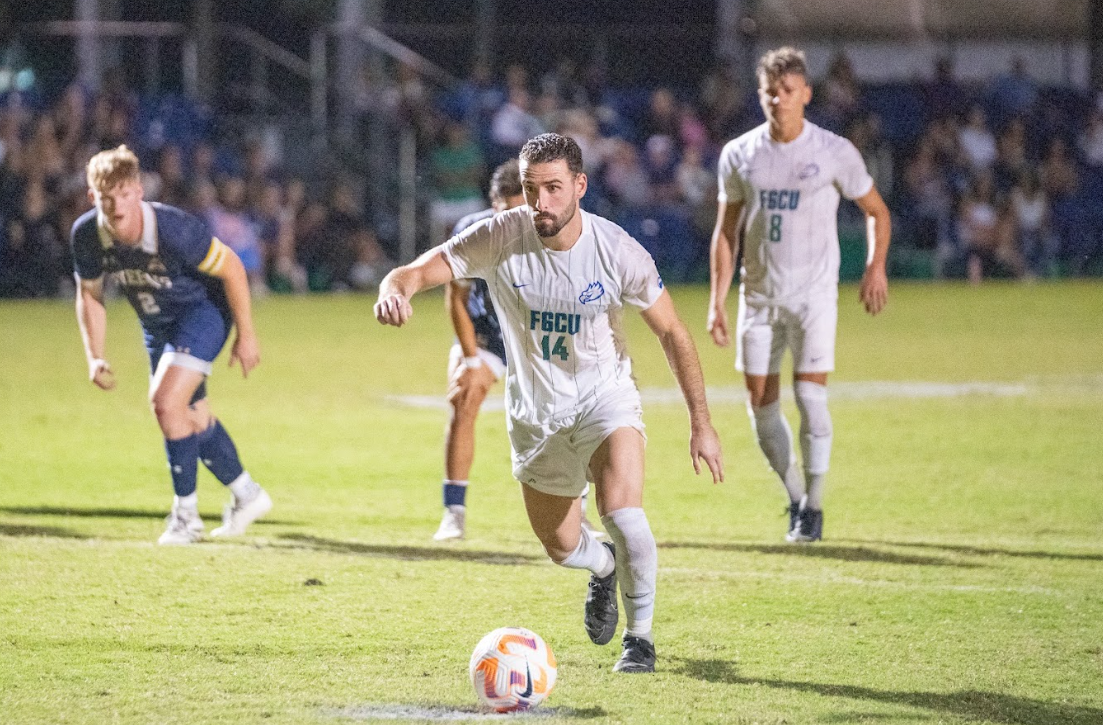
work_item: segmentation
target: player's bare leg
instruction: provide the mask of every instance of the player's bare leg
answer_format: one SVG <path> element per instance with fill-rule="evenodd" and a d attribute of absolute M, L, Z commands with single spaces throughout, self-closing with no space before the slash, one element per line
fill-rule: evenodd
<path fill-rule="evenodd" d="M 594 478 L 598 510 L 616 548 L 616 577 L 621 587 L 626 619 L 622 656 L 613 668 L 618 672 L 654 672 L 655 658 L 652 631 L 657 569 L 657 547 L 642 505 L 644 477 L 644 438 L 638 430 L 627 427 L 618 429 L 606 438 L 591 457 L 590 470 Z"/>
<path fill-rule="evenodd" d="M 794 378 L 794 390 L 796 402 L 801 416 L 800 432 L 803 464 L 807 489 L 807 494 L 799 516 L 799 525 L 790 532 L 790 541 L 809 542 L 822 540 L 823 518 L 823 501 L 825 478 L 829 465 L 833 434 L 832 423 L 827 404 L 827 373 L 795 373 Z"/>
<path fill-rule="evenodd" d="M 446 430 L 445 453 L 445 480 L 443 487 L 445 509 L 440 526 L 433 538 L 438 541 L 464 538 L 465 533 L 465 517 L 466 513 L 465 496 L 474 457 L 476 423 L 479 411 L 489 389 L 489 385 L 475 384 L 471 375 L 463 375 L 466 369 L 462 358 L 455 357 L 450 361 L 448 398 L 451 406 L 451 416 Z M 483 370 L 488 375 L 493 375 L 487 370 Z"/>
<path fill-rule="evenodd" d="M 616 568 L 612 544 L 601 544 L 593 534 L 581 526 L 581 499 L 551 495 L 522 484 L 524 500 L 531 526 L 551 559 L 563 567 L 590 570 L 591 578 L 584 608 L 584 625 L 591 640 L 598 644 L 607 644 L 615 634 L 618 616 L 616 597 Z"/>
<path fill-rule="evenodd" d="M 792 431 L 781 409 L 780 398 L 780 376 L 776 374 L 763 375 L 745 375 L 745 382 L 748 392 L 748 414 L 759 445 L 770 466 L 780 478 L 789 500 L 787 537 L 795 530 L 799 522 L 799 514 L 806 491 L 805 484 L 798 467 L 792 438 Z"/>

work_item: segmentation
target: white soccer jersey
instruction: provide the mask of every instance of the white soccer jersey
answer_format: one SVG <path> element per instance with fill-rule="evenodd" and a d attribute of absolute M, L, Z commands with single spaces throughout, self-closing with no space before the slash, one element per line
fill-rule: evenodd
<path fill-rule="evenodd" d="M 849 141 L 806 120 L 799 136 L 788 144 L 772 140 L 766 123 L 727 143 L 719 159 L 719 201 L 723 203 L 744 202 L 745 226 L 742 280 L 744 297 L 753 304 L 778 303 L 820 295 L 837 295 L 840 254 L 836 219 L 840 195 L 852 200 L 868 194 L 874 184 L 856 147 Z"/>
<path fill-rule="evenodd" d="M 582 234 L 570 251 L 554 251 L 546 248 L 535 231 L 528 207 L 523 206 L 501 213 L 462 232 L 444 245 L 443 252 L 456 278 L 473 277 L 485 279 L 501 324 L 507 352 L 506 401 L 510 417 L 528 422 L 546 424 L 569 418 L 582 405 L 624 386 L 635 386 L 621 324 L 625 304 L 645 310 L 661 296 L 663 285 L 651 256 L 640 244 L 614 223 L 581 210 Z"/>

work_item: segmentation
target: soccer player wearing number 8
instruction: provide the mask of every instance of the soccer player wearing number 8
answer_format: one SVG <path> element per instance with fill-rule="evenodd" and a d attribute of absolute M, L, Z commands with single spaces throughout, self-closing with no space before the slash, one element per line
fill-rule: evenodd
<path fill-rule="evenodd" d="M 614 635 L 618 625 L 617 584 L 621 586 L 627 622 L 617 672 L 653 672 L 656 659 L 651 630 L 654 609 L 657 550 L 642 504 L 645 442 L 640 397 L 633 378 L 621 320 L 626 307 L 636 308 L 659 339 L 685 396 L 691 422 L 690 455 L 695 469 L 704 461 L 717 481 L 723 479 L 719 442 L 709 417 L 701 371 L 693 341 L 680 319 L 648 253 L 617 225 L 578 208 L 587 186 L 580 149 L 572 139 L 556 134 L 544 134 L 528 141 L 520 152 L 520 172 L 526 206 L 506 211 L 469 229 L 386 276 L 374 311 L 380 323 L 401 326 L 411 317 L 410 297 L 420 290 L 465 277 L 485 279 L 499 317 L 507 351 L 506 397 L 514 476 L 519 480 L 530 523 L 551 559 L 562 566 L 591 572 L 583 622 L 592 642 L 605 645 Z M 613 543 L 604 545 L 581 526 L 581 495 L 592 480 L 599 512 Z"/>
<path fill-rule="evenodd" d="M 78 285 L 76 312 L 93 384 L 108 391 L 116 385 L 105 356 L 106 316 L 102 294 L 107 276 L 119 285 L 139 316 L 151 365 L 150 402 L 164 437 L 175 497 L 160 544 L 189 544 L 202 537 L 203 525 L 197 509 L 196 476 L 199 459 L 232 493 L 232 502 L 227 508 L 222 526 L 211 532 L 215 536 L 236 536 L 273 506 L 269 496 L 242 467 L 234 443 L 222 425 L 213 417 L 206 398 L 205 380 L 233 325 L 237 330 L 229 365 L 239 362 L 245 376 L 259 363 L 259 348 L 252 322 L 248 280 L 237 254 L 211 235 L 203 221 L 174 207 L 144 202 L 137 157 L 125 146 L 96 154 L 87 165 L 89 197 L 96 207 L 76 220 L 70 237 Z"/>
<path fill-rule="evenodd" d="M 827 406 L 826 381 L 834 363 L 840 254 L 836 218 L 840 195 L 855 201 L 867 218 L 869 254 L 859 296 L 869 314 L 878 314 L 887 302 L 886 260 L 890 239 L 890 214 L 853 143 L 805 120 L 804 111 L 812 97 L 803 53 L 787 47 L 767 53 L 758 64 L 759 97 L 767 122 L 726 144 L 719 160 L 719 208 L 711 255 L 711 292 L 708 329 L 716 345 L 728 346 L 733 332 L 737 343 L 736 368 L 745 374 L 751 423 L 770 466 L 779 475 L 789 497 L 788 541 L 816 541 L 822 537 L 824 480 L 831 452 L 832 426 Z M 786 348 L 792 349 L 804 475 L 797 468 L 790 428 L 780 409 L 779 371 Z M 733 276 L 741 219 L 743 223 L 743 261 L 737 327 L 730 331 L 725 303 Z"/>

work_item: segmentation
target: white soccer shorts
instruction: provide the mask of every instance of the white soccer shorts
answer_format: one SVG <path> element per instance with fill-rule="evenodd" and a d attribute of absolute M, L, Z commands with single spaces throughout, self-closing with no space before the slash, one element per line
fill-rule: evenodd
<path fill-rule="evenodd" d="M 737 323 L 736 369 L 750 375 L 779 374 L 786 348 L 792 350 L 794 371 L 798 373 L 821 373 L 834 371 L 838 303 L 836 298 L 816 298 L 790 304 L 750 304 L 740 295 Z"/>
<path fill-rule="evenodd" d="M 512 451 L 513 475 L 518 481 L 544 493 L 576 499 L 583 494 L 592 478 L 589 468 L 590 460 L 597 449 L 615 430 L 626 427 L 636 429 L 646 439 L 639 393 L 634 387 L 625 387 L 600 396 L 597 400 L 565 419 L 543 424 L 533 424 L 508 417 L 507 425 Z"/>

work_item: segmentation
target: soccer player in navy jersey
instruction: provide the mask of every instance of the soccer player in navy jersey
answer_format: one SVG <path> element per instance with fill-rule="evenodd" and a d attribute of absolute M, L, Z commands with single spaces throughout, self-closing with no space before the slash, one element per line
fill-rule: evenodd
<path fill-rule="evenodd" d="M 232 325 L 237 327 L 229 364 L 239 363 L 245 376 L 260 363 L 260 351 L 252 320 L 248 281 L 241 261 L 233 251 L 212 235 L 203 221 L 176 208 L 144 201 L 137 157 L 125 145 L 96 154 L 87 165 L 89 196 L 96 207 L 77 219 L 70 235 L 77 282 L 76 311 L 92 383 L 105 391 L 115 388 L 115 380 L 105 354 L 106 313 L 103 301 L 104 282 L 108 276 L 118 284 L 139 316 L 151 365 L 150 402 L 164 437 L 175 497 L 160 544 L 190 544 L 200 539 L 205 529 L 198 513 L 196 487 L 197 465 L 199 459 L 232 493 L 232 503 L 227 507 L 222 526 L 212 531 L 212 536 L 237 536 L 272 507 L 271 497 L 244 470 L 231 437 L 212 413 L 206 398 L 205 378 L 212 372 L 212 363 L 226 342 Z"/>
<path fill-rule="evenodd" d="M 444 512 L 441 523 L 433 538 L 439 541 L 464 538 L 466 529 L 466 491 L 474 456 L 475 424 L 481 406 L 491 386 L 504 375 L 506 368 L 505 346 L 499 322 L 484 281 L 480 279 L 453 280 L 445 288 L 445 301 L 457 336 L 449 355 L 448 378 L 448 400 L 452 409 L 445 440 L 445 478 L 443 482 Z M 499 166 L 492 176 L 490 187 L 491 208 L 463 217 L 455 226 L 454 235 L 498 213 L 524 204 L 518 162 L 514 159 Z"/>

